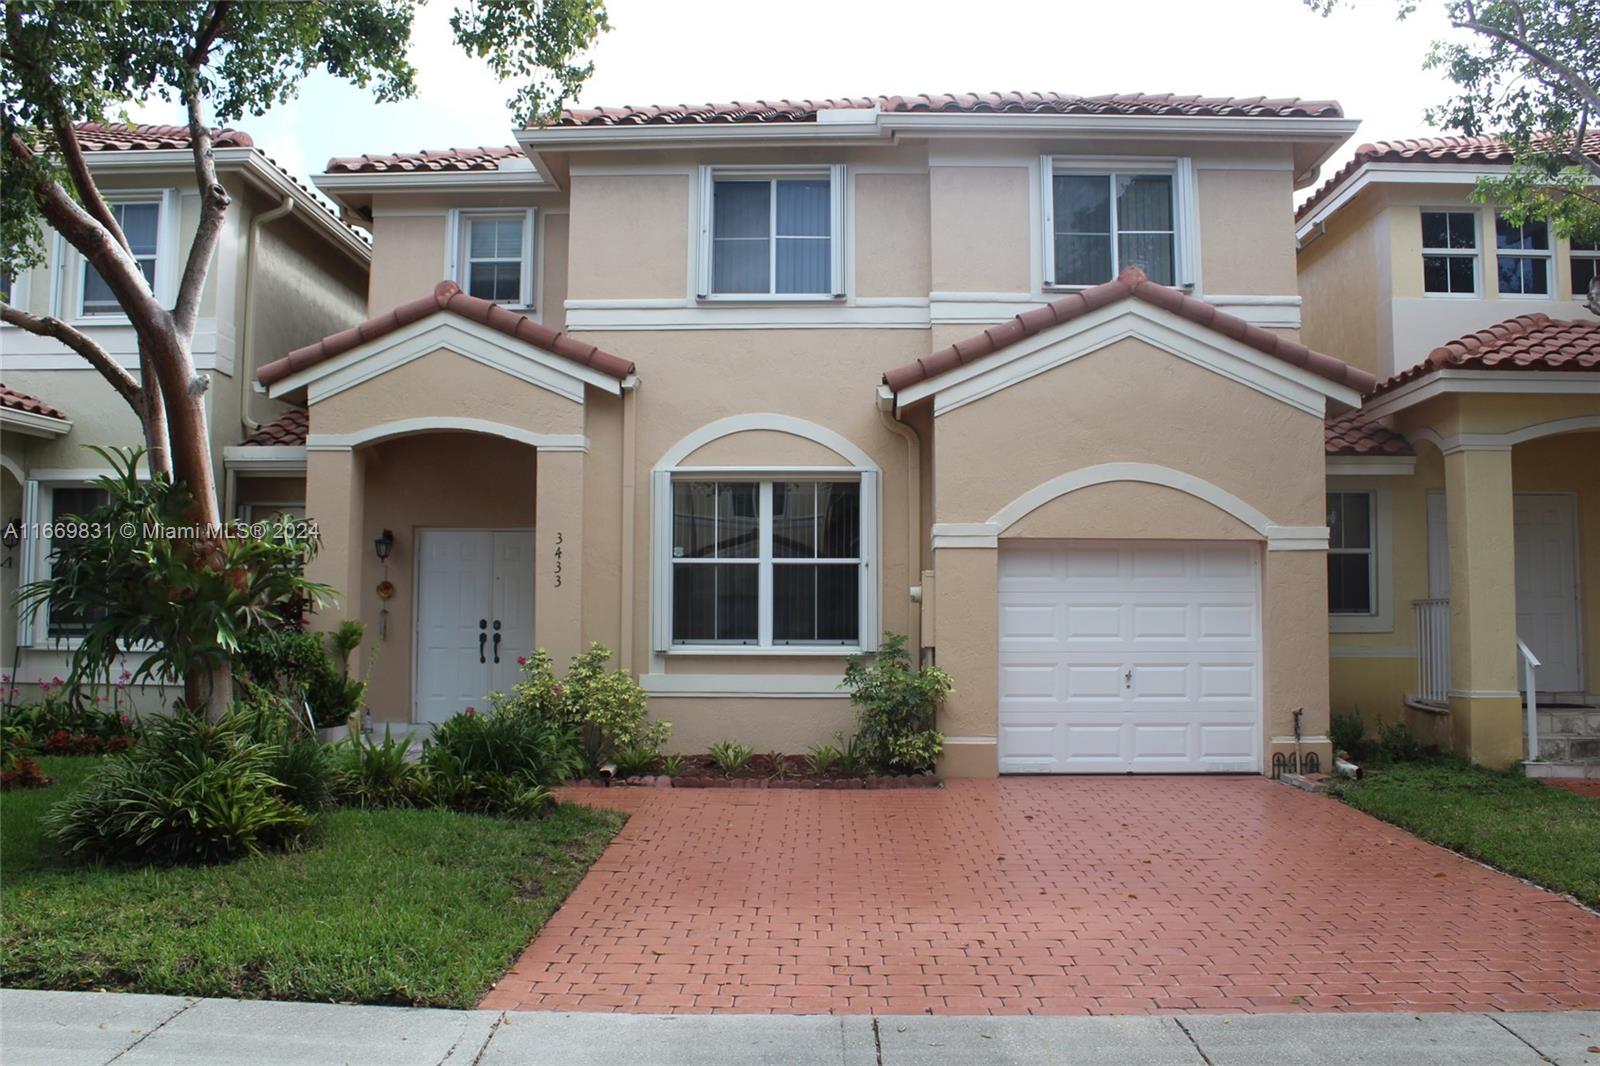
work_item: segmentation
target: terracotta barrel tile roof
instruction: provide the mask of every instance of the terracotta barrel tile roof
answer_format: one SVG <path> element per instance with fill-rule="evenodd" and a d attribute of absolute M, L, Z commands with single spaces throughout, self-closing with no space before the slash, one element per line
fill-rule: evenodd
<path fill-rule="evenodd" d="M 523 156 L 522 150 L 515 146 L 487 146 L 386 154 L 364 154 L 359 156 L 330 158 L 326 167 L 326 173 L 410 173 L 496 171 L 504 159 Z"/>
<path fill-rule="evenodd" d="M 1154 115 L 1179 115 L 1221 117 L 1343 117 L 1343 110 L 1336 101 L 1256 97 L 1208 97 L 1167 94 L 1112 94 L 1089 96 L 1054 93 L 996 92 L 992 93 L 903 95 L 810 100 L 764 100 L 722 103 L 605 107 L 563 110 L 558 126 L 662 125 L 685 123 L 760 123 L 815 122 L 820 110 L 863 109 L 877 108 L 885 113 L 1006 113 Z"/>
<path fill-rule="evenodd" d="M 4 385 L 0 383 L 0 408 L 8 409 L 63 420 L 68 417 L 64 411 L 42 400 Z"/>
<path fill-rule="evenodd" d="M 431 295 L 403 304 L 382 315 L 298 349 L 257 369 L 257 379 L 267 386 L 433 314 L 446 311 L 465 317 L 536 347 L 621 381 L 634 373 L 634 363 L 484 299 L 468 296 L 454 282 L 444 281 L 438 284 Z"/>
<path fill-rule="evenodd" d="M 264 424 L 246 438 L 242 443 L 248 446 L 300 446 L 306 443 L 309 426 L 308 411 L 298 408 L 290 408 L 274 421 Z"/>
<path fill-rule="evenodd" d="M 1136 298 L 1196 322 L 1290 364 L 1337 383 L 1364 392 L 1374 387 L 1375 379 L 1366 372 L 1218 310 L 1211 304 L 1149 280 L 1140 269 L 1129 267 L 1114 280 L 1052 301 L 974 336 L 885 373 L 882 381 L 894 392 L 990 355 L 1018 341 L 1125 298 Z"/>
<path fill-rule="evenodd" d="M 1297 220 L 1305 217 L 1328 198 L 1363 166 L 1369 163 L 1431 163 L 1509 165 L 1513 162 L 1513 150 L 1504 137 L 1485 135 L 1406 139 L 1362 144 L 1356 151 L 1355 156 L 1328 179 L 1296 211 Z M 1584 139 L 1584 155 L 1600 156 L 1600 130 L 1588 132 Z"/>
<path fill-rule="evenodd" d="M 1508 319 L 1435 348 L 1424 361 L 1384 381 L 1371 391 L 1380 394 L 1441 369 L 1567 372 L 1600 371 L 1600 321 L 1590 320 L 1581 321 L 1553 319 L 1543 313 L 1532 313 Z"/>
<path fill-rule="evenodd" d="M 1402 435 L 1374 421 L 1369 421 L 1360 411 L 1352 411 L 1342 415 L 1328 418 L 1325 422 L 1325 452 L 1330 455 L 1368 456 L 1411 455 L 1415 452 L 1408 440 Z"/>
<path fill-rule="evenodd" d="M 87 151 L 187 149 L 191 144 L 188 126 L 142 124 L 80 123 L 75 126 L 80 145 Z M 229 128 L 211 130 L 213 147 L 254 147 L 254 141 L 247 132 Z"/>

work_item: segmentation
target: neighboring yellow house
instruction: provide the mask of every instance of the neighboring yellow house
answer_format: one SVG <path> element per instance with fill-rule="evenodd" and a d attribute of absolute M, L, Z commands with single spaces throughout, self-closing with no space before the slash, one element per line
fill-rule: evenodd
<path fill-rule="evenodd" d="M 1528 772 L 1544 776 L 1600 776 L 1600 443 L 1600 324 L 1583 304 L 1600 252 L 1556 238 L 1542 222 L 1515 228 L 1469 194 L 1480 175 L 1505 171 L 1510 150 L 1493 138 L 1443 138 L 1368 144 L 1297 211 L 1304 341 L 1340 355 L 1381 379 L 1360 414 L 1330 431 L 1329 465 L 1332 709 L 1360 713 L 1369 723 L 1405 721 L 1424 738 L 1496 767 L 1532 758 Z"/>
<path fill-rule="evenodd" d="M 210 383 L 206 396 L 213 463 L 226 493 L 225 513 L 241 517 L 304 508 L 304 461 L 267 461 L 259 448 L 240 455 L 236 446 L 289 409 L 262 394 L 253 380 L 255 367 L 291 348 L 361 319 L 371 252 L 365 240 L 237 130 L 219 130 L 213 135 L 218 173 L 232 200 L 203 294 L 192 349 L 197 371 Z M 56 341 L 0 324 L 0 524 L 30 530 L 63 514 L 87 511 L 102 497 L 91 481 L 109 469 L 88 446 L 129 446 L 143 443 L 139 421 L 126 403 L 84 359 Z M 199 214 L 192 155 L 185 126 L 81 126 L 78 131 L 92 174 L 118 218 L 158 298 L 171 302 Z M 70 245 L 47 232 L 45 263 L 16 277 L 0 279 L 5 300 L 35 315 L 56 317 L 83 331 L 131 370 L 139 366 L 135 335 L 108 290 Z M 50 616 L 47 608 L 19 619 L 10 601 L 19 584 L 49 574 L 49 544 L 31 538 L 3 550 L 0 584 L 0 672 L 15 676 L 23 699 L 32 698 L 34 682 L 64 675 L 81 620 Z M 129 695 L 142 710 L 163 707 L 164 694 L 153 688 Z"/>
<path fill-rule="evenodd" d="M 547 646 L 560 662 L 594 639 L 618 651 L 685 752 L 725 739 L 794 752 L 851 727 L 853 712 L 839 685 L 845 658 L 895 631 L 955 675 L 957 692 L 942 715 L 946 773 L 1264 771 L 1296 747 L 1328 764 L 1325 420 L 1355 408 L 1376 377 L 1301 345 L 1291 200 L 1356 126 L 1330 101 L 1006 93 L 570 111 L 551 127 L 518 131 L 517 146 L 334 159 L 316 182 L 375 242 L 367 324 L 290 352 L 258 372 L 271 397 L 305 407 L 252 444 L 286 461 L 304 449 L 307 508 L 326 534 L 314 576 L 349 591 L 342 613 L 366 620 L 379 653 L 369 698 L 378 722 L 425 727 L 509 685 L 527 648 Z"/>

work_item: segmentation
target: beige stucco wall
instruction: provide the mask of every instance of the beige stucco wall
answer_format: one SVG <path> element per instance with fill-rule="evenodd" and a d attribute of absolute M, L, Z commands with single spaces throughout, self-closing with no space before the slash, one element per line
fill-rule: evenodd
<path fill-rule="evenodd" d="M 941 292 L 1028 292 L 1033 290 L 1031 264 L 1034 242 L 1030 229 L 1032 222 L 1029 170 L 1026 165 L 1006 166 L 938 166 L 931 168 L 929 183 L 933 227 L 931 237 L 931 290 Z"/>
<path fill-rule="evenodd" d="M 622 176 L 585 176 L 573 182 L 571 207 L 569 295 L 574 298 L 645 298 L 684 297 L 688 286 L 687 269 L 690 242 L 689 207 L 690 177 L 686 174 L 651 174 Z"/>
<path fill-rule="evenodd" d="M 448 238 L 446 213 L 428 215 L 377 214 L 371 224 L 373 263 L 370 277 L 367 313 L 376 316 L 399 304 L 428 295 L 446 274 L 445 253 Z"/>
<path fill-rule="evenodd" d="M 1379 354 L 1383 349 L 1387 368 L 1387 341 L 1380 337 L 1380 315 L 1387 315 L 1388 299 L 1386 280 L 1389 270 L 1387 223 L 1367 200 L 1336 215 L 1329 222 L 1325 233 L 1309 238 L 1298 254 L 1298 279 L 1301 298 L 1301 341 L 1313 349 L 1330 354 L 1377 375 L 1380 371 Z"/>
<path fill-rule="evenodd" d="M 1293 185 L 1289 170 L 1239 170 L 1206 168 L 1198 171 L 1197 182 L 1200 213 L 1200 247 L 1203 284 L 1207 293 L 1268 295 L 1296 292 L 1296 263 L 1291 228 Z"/>
<path fill-rule="evenodd" d="M 881 174 L 863 173 L 853 178 L 854 202 L 855 293 L 863 297 L 925 295 L 931 288 L 930 211 L 930 180 L 926 174 Z"/>

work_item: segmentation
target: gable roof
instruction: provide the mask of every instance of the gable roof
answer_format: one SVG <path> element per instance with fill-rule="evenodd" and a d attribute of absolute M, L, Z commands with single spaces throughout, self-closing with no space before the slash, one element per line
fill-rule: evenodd
<path fill-rule="evenodd" d="M 1228 117 L 1308 117 L 1343 118 L 1342 108 L 1336 101 L 1257 97 L 1208 97 L 1168 94 L 1111 94 L 1092 96 L 1014 91 L 985 93 L 901 95 L 810 100 L 761 100 L 745 102 L 608 107 L 564 109 L 556 126 L 664 125 L 700 123 L 763 123 L 816 122 L 820 110 L 876 110 L 888 113 L 1034 113 L 1072 115 L 1099 114 Z"/>
<path fill-rule="evenodd" d="M 386 154 L 364 154 L 359 156 L 330 158 L 324 172 L 331 174 L 457 172 L 498 171 L 502 161 L 511 158 L 525 158 L 523 150 L 515 146 L 484 146 Z"/>
<path fill-rule="evenodd" d="M 1325 420 L 1325 452 L 1329 455 L 1360 456 L 1379 456 L 1414 455 L 1413 447 L 1404 436 L 1368 418 L 1359 411 L 1352 411 L 1329 418 Z"/>
<path fill-rule="evenodd" d="M 1129 266 L 1114 280 L 1057 299 L 923 358 L 885 372 L 882 382 L 894 392 L 979 360 L 1034 335 L 1125 298 L 1138 299 L 1181 316 L 1292 365 L 1363 393 L 1373 388 L 1376 378 L 1364 371 L 1218 310 L 1215 306 L 1170 287 L 1151 282 L 1141 269 Z"/>
<path fill-rule="evenodd" d="M 441 281 L 430 295 L 404 304 L 359 325 L 331 335 L 259 367 L 256 378 L 264 385 L 271 385 L 309 367 L 314 366 L 441 311 L 467 318 L 545 351 L 621 381 L 635 373 L 634 363 L 574 338 L 488 300 L 467 295 L 454 282 Z"/>
<path fill-rule="evenodd" d="M 1508 319 L 1433 349 L 1425 360 L 1387 379 L 1370 390 L 1377 396 L 1442 369 L 1567 372 L 1600 371 L 1600 321 L 1557 320 L 1543 313 L 1532 313 Z"/>
<path fill-rule="evenodd" d="M 68 417 L 64 411 L 42 400 L 4 385 L 0 383 L 0 408 L 57 419 L 64 420 Z"/>
<path fill-rule="evenodd" d="M 290 408 L 272 422 L 263 424 L 241 442 L 246 446 L 300 446 L 306 444 L 309 427 L 309 413 L 303 408 Z"/>
<path fill-rule="evenodd" d="M 1459 136 L 1403 139 L 1362 144 L 1351 159 L 1318 188 L 1295 212 L 1296 221 L 1302 220 L 1329 198 L 1364 166 L 1371 163 L 1402 163 L 1424 165 L 1437 163 L 1509 166 L 1514 160 L 1513 149 L 1503 136 L 1484 135 L 1471 137 Z M 1583 144 L 1584 155 L 1600 156 L 1600 129 L 1586 132 Z"/>

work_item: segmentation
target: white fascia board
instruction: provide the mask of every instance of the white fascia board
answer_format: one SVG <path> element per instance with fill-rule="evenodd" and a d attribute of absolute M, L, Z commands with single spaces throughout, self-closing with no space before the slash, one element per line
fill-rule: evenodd
<path fill-rule="evenodd" d="M 1165 139 L 1195 139 L 1214 140 L 1220 136 L 1233 139 L 1328 140 L 1337 145 L 1352 136 L 1361 124 L 1356 120 L 1302 117 L 1202 117 L 1182 115 L 1068 115 L 1049 113 L 892 112 L 881 115 L 879 126 L 894 132 L 949 133 L 965 137 L 988 134 L 1011 137 L 1021 134 L 1060 133 L 1136 138 L 1158 135 Z"/>
<path fill-rule="evenodd" d="M 1208 328 L 1140 300 L 1124 299 L 1043 331 L 990 356 L 901 390 L 896 399 L 900 408 L 932 396 L 937 416 L 1128 337 L 1139 339 L 1321 418 L 1329 399 L 1355 408 L 1361 401 L 1359 392 L 1287 363 Z"/>
<path fill-rule="evenodd" d="M 1383 418 L 1441 395 L 1455 394 L 1548 395 L 1600 395 L 1600 374 L 1581 371 L 1493 370 L 1443 369 L 1406 383 L 1367 403 L 1362 409 L 1370 418 Z"/>
<path fill-rule="evenodd" d="M 278 399 L 306 388 L 310 402 L 317 402 L 437 350 L 446 349 L 512 375 L 581 404 L 584 400 L 583 388 L 586 384 L 618 396 L 622 390 L 622 382 L 443 309 L 433 314 L 270 385 L 268 395 Z"/>
<path fill-rule="evenodd" d="M 226 468 L 244 474 L 303 473 L 306 467 L 306 447 L 291 445 L 230 445 L 223 448 L 224 463 Z"/>
<path fill-rule="evenodd" d="M 1416 457 L 1405 455 L 1329 455 L 1326 460 L 1326 474 L 1329 478 L 1340 477 L 1392 476 L 1410 476 L 1414 471 Z"/>
<path fill-rule="evenodd" d="M 419 189 L 480 190 L 486 188 L 503 190 L 554 191 L 553 184 L 537 169 L 512 171 L 453 171 L 418 173 L 405 172 L 319 173 L 311 178 L 314 185 L 332 198 L 337 198 L 337 194 L 356 191 L 376 193 Z"/>
<path fill-rule="evenodd" d="M 257 185 L 281 197 L 287 195 L 293 198 L 297 207 L 304 208 L 303 215 L 337 247 L 364 265 L 370 262 L 371 248 L 364 240 L 335 217 L 327 205 L 271 163 L 259 149 L 241 147 L 225 147 L 213 149 L 219 172 L 239 171 Z M 187 149 L 158 149 L 85 153 L 92 171 L 174 172 L 193 181 L 193 154 Z"/>
<path fill-rule="evenodd" d="M 1427 162 L 1408 163 L 1386 162 L 1371 162 L 1361 166 L 1337 188 L 1336 193 L 1322 203 L 1296 227 L 1296 239 L 1301 242 L 1316 228 L 1353 199 L 1370 184 L 1473 185 L 1482 178 L 1505 172 L 1508 167 L 1480 164 Z"/>
<path fill-rule="evenodd" d="M 71 420 L 8 408 L 0 408 L 0 425 L 9 431 L 24 435 L 45 438 L 59 437 L 69 432 L 73 426 Z"/>

